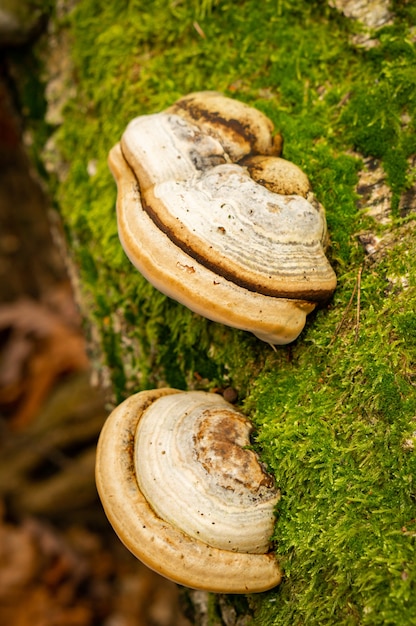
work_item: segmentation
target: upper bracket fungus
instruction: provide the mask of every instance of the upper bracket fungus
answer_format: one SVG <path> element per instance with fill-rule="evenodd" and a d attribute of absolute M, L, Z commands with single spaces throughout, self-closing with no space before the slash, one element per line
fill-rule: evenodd
<path fill-rule="evenodd" d="M 120 240 L 130 260 L 149 281 L 161 291 L 209 319 L 252 332 L 261 339 L 272 344 L 285 344 L 294 340 L 303 329 L 307 314 L 330 297 L 336 285 L 336 277 L 325 255 L 328 240 L 324 208 L 314 199 L 307 176 L 294 164 L 280 157 L 282 141 L 280 135 L 273 135 L 273 123 L 258 110 L 214 92 L 201 92 L 188 95 L 163 112 L 134 118 L 128 125 L 120 142 L 110 151 L 109 164 L 118 185 L 117 215 Z"/>
<path fill-rule="evenodd" d="M 97 486 L 106 514 L 120 538 L 136 557 L 163 576 L 188 587 L 221 593 L 248 593 L 264 591 L 279 584 L 282 574 L 269 544 L 274 524 L 274 508 L 279 498 L 272 477 L 266 473 L 254 452 L 248 448 L 251 425 L 248 419 L 220 396 L 201 391 L 181 392 L 172 388 L 138 392 L 118 406 L 109 417 L 100 436 L 97 453 L 96 478 Z"/>

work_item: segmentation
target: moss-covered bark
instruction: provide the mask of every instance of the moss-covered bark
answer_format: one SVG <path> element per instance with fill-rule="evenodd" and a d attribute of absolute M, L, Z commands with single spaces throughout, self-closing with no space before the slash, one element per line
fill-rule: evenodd
<path fill-rule="evenodd" d="M 394 21 L 368 36 L 361 27 L 321 1 L 291 0 L 255 2 L 140 0 L 80 0 L 61 26 L 69 30 L 76 96 L 66 107 L 64 121 L 54 137 L 66 166 L 66 174 L 56 186 L 56 194 L 80 280 L 86 318 L 93 329 L 117 401 L 140 389 L 166 384 L 181 388 L 236 387 L 240 404 L 256 423 L 256 443 L 282 491 L 275 528 L 276 552 L 287 572 L 281 588 L 250 598 L 254 623 L 262 626 L 308 624 L 411 624 L 416 612 L 416 392 L 416 267 L 414 179 L 416 83 L 415 64 L 415 7 L 409 2 L 393 2 Z M 300 165 L 311 179 L 316 195 L 326 208 L 331 241 L 330 257 L 338 276 L 338 289 L 329 305 L 310 316 L 306 329 L 294 345 L 274 350 L 251 336 L 204 320 L 154 290 L 129 264 L 118 242 L 115 215 L 116 188 L 106 165 L 106 155 L 132 117 L 163 109 L 185 93 L 206 89 L 221 91 L 265 111 L 285 138 L 284 156 Z M 381 172 L 374 188 L 384 185 L 387 206 L 382 217 L 371 217 L 366 210 L 372 191 L 362 177 L 364 157 L 369 171 Z"/>

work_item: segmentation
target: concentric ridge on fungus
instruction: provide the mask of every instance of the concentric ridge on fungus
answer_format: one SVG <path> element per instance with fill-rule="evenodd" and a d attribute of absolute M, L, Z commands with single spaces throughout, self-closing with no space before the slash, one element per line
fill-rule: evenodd
<path fill-rule="evenodd" d="M 335 288 L 336 277 L 325 255 L 327 236 L 324 208 L 313 198 L 307 177 L 297 166 L 280 157 L 281 136 L 273 136 L 273 124 L 264 114 L 242 103 L 213 92 L 201 92 L 184 97 L 162 113 L 138 117 L 131 121 L 118 144 L 110 152 L 109 163 L 118 185 L 117 213 L 120 240 L 129 258 L 145 277 L 160 290 L 196 312 L 216 321 L 252 332 L 265 341 L 278 344 L 288 343 L 297 337 L 305 324 L 306 316 L 317 304 L 329 298 Z"/>

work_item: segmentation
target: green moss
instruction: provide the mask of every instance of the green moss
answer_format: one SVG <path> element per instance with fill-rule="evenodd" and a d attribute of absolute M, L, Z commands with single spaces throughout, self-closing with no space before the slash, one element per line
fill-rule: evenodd
<path fill-rule="evenodd" d="M 414 275 L 399 288 L 386 292 L 386 279 L 396 267 L 403 271 L 404 246 L 400 246 L 378 266 L 377 274 L 365 267 L 361 279 L 361 309 L 358 339 L 353 325 L 347 323 L 336 337 L 325 329 L 336 309 L 309 330 L 307 340 L 314 349 L 306 350 L 298 344 L 292 353 L 291 367 L 278 373 L 270 362 L 268 372 L 258 378 L 246 407 L 254 412 L 265 460 L 274 471 L 283 496 L 279 506 L 275 536 L 277 552 L 284 555 L 286 583 L 262 602 L 257 624 L 410 624 L 413 618 L 416 577 L 414 567 L 415 543 L 416 455 L 406 447 L 405 441 L 415 430 L 416 395 L 414 389 L 416 293 Z M 344 313 L 350 294 L 345 290 L 345 300 L 337 303 L 339 317 Z M 273 601 L 273 619 L 269 620 Z"/>
<path fill-rule="evenodd" d="M 282 491 L 275 532 L 276 549 L 287 575 L 278 590 L 249 599 L 256 612 L 255 622 L 261 626 L 309 624 L 410 624 L 415 612 L 415 453 L 405 443 L 415 432 L 416 296 L 413 216 L 381 227 L 357 210 L 356 187 L 361 160 L 352 150 L 381 159 L 393 194 L 393 209 L 397 209 L 400 196 L 412 181 L 407 160 L 416 152 L 415 138 L 414 10 L 409 3 L 394 2 L 399 18 L 377 33 L 375 48 L 354 46 L 351 37 L 362 29 L 322 2 L 301 0 L 227 2 L 210 0 L 173 2 L 80 0 L 69 20 L 78 96 L 68 107 L 57 140 L 70 168 L 66 180 L 58 186 L 57 196 L 79 270 L 90 318 L 101 334 L 102 346 L 118 399 L 140 389 L 165 384 L 181 388 L 234 386 L 244 407 L 256 424 L 256 443 Z M 106 164 L 107 153 L 132 117 L 164 108 L 186 92 L 203 89 L 219 89 L 266 112 L 285 139 L 284 156 L 299 164 L 310 177 L 316 195 L 325 207 L 331 240 L 330 257 L 338 275 L 338 288 L 330 304 L 311 315 L 300 338 L 291 346 L 273 350 L 250 335 L 206 321 L 155 291 L 129 264 L 118 241 L 115 214 L 116 189 Z M 393 237 L 390 248 L 373 261 L 366 260 L 355 234 L 365 229 L 383 235 L 388 228 Z"/>
<path fill-rule="evenodd" d="M 414 122 L 416 108 L 416 77 L 414 71 L 416 55 L 410 24 L 397 22 L 394 26 L 388 26 L 379 31 L 377 37 L 380 44 L 363 52 L 364 61 L 363 68 L 365 73 L 360 76 L 361 80 L 354 85 L 349 103 L 341 115 L 341 121 L 346 135 L 354 148 L 366 155 L 371 155 L 382 159 L 393 194 L 393 209 L 397 208 L 399 197 L 409 182 L 406 176 L 408 158 L 415 153 L 416 145 Z M 405 123 L 408 117 L 410 124 Z"/>
<path fill-rule="evenodd" d="M 280 425 L 262 429 L 262 438 L 283 492 L 276 531 L 277 551 L 283 554 L 287 580 L 277 594 L 270 594 L 277 604 L 273 623 L 311 623 L 409 624 L 414 610 L 412 596 L 415 586 L 414 568 L 414 534 L 405 530 L 410 525 L 414 529 L 414 458 L 402 448 L 401 433 L 410 428 L 410 417 L 405 407 L 394 413 L 395 418 L 385 419 L 387 404 L 383 406 L 372 398 L 365 405 L 366 398 L 358 405 L 350 384 L 342 399 L 344 407 L 340 408 L 340 398 L 334 398 L 327 387 L 320 393 L 319 378 L 309 388 L 312 400 L 295 388 L 292 400 L 284 403 L 285 411 L 281 411 L 281 396 L 276 397 L 273 420 Z M 355 378 L 354 384 L 364 390 L 372 375 L 365 372 Z M 271 411 L 263 407 L 264 415 L 271 419 Z M 263 388 L 262 392 L 270 397 L 273 390 Z M 264 624 L 261 611 L 258 623 Z M 262 609 L 267 611 L 267 604 L 262 602 Z"/>

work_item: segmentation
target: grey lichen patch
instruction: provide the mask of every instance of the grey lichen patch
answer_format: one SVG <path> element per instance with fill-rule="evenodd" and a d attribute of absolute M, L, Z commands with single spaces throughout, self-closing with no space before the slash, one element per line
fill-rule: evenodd
<path fill-rule="evenodd" d="M 391 201 L 392 195 L 391 190 L 386 181 L 386 175 L 380 161 L 371 157 L 367 157 L 364 161 L 364 166 L 359 175 L 359 179 L 357 187 L 357 192 L 359 196 L 358 207 L 368 215 L 381 224 L 387 224 L 391 222 Z"/>
<path fill-rule="evenodd" d="M 403 449 L 412 452 L 415 450 L 416 444 L 416 431 L 413 431 L 409 438 L 404 439 L 403 444 Z"/>
<path fill-rule="evenodd" d="M 329 0 L 329 5 L 342 12 L 346 17 L 355 19 L 361 22 L 369 28 L 379 28 L 389 23 L 392 23 L 393 15 L 390 9 L 391 0 Z"/>
<path fill-rule="evenodd" d="M 371 157 L 363 158 L 363 166 L 359 173 L 358 182 L 356 189 L 358 197 L 357 205 L 362 214 L 374 220 L 373 226 L 365 219 L 366 228 L 358 233 L 357 237 L 367 256 L 373 262 L 380 259 L 403 239 L 408 238 L 409 232 L 413 231 L 415 226 L 412 220 L 413 213 L 416 211 L 415 188 L 414 184 L 406 191 L 401 196 L 398 209 L 399 221 L 404 218 L 403 223 L 398 223 L 392 209 L 392 193 L 386 179 L 386 174 L 380 161 Z M 413 177 L 413 167 L 414 158 L 409 158 L 409 180 Z"/>

